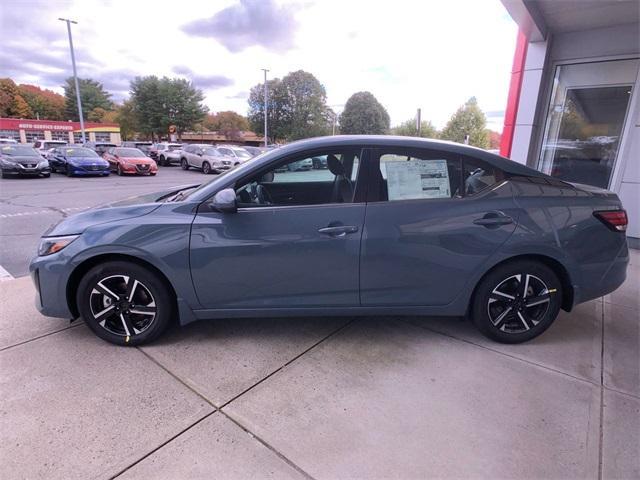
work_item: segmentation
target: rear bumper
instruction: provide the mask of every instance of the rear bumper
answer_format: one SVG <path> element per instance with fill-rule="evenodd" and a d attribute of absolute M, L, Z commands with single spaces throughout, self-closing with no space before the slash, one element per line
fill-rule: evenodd
<path fill-rule="evenodd" d="M 574 305 L 604 296 L 614 291 L 618 288 L 625 282 L 627 274 L 627 269 L 629 262 L 629 253 L 626 240 L 617 255 L 613 261 L 606 264 L 599 263 L 586 265 L 582 266 L 582 277 L 579 285 L 573 285 L 574 291 Z"/>

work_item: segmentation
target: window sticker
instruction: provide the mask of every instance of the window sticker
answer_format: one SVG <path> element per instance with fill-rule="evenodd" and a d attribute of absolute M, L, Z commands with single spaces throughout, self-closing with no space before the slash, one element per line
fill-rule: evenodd
<path fill-rule="evenodd" d="M 411 161 L 393 161 L 385 163 L 389 200 L 451 198 L 450 184 L 446 160 L 429 160 L 411 159 Z"/>

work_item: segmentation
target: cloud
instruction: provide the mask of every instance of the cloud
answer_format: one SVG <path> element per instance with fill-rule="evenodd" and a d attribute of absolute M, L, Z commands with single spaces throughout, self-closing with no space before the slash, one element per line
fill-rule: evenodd
<path fill-rule="evenodd" d="M 181 28 L 185 33 L 195 36 L 215 39 L 231 52 L 239 52 L 249 47 L 257 45 L 270 50 L 281 52 L 292 49 L 293 39 L 297 25 L 294 15 L 295 8 L 291 6 L 278 7 L 273 0 L 240 0 L 240 3 L 226 8 L 218 12 L 209 18 L 196 20 L 186 24 Z"/>
<path fill-rule="evenodd" d="M 244 100 L 248 98 L 250 93 L 249 91 L 240 91 L 235 94 L 226 96 L 227 99 L 239 99 Z"/>
<path fill-rule="evenodd" d="M 221 75 L 212 74 L 214 75 L 199 74 L 194 72 L 188 67 L 181 65 L 173 67 L 173 71 L 177 74 L 185 77 L 190 80 L 198 87 L 212 90 L 233 85 L 235 83 L 231 78 Z"/>

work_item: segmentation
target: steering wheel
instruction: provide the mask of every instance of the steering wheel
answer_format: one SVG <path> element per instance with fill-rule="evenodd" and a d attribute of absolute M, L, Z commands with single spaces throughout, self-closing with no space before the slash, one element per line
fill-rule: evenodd
<path fill-rule="evenodd" d="M 264 205 L 271 205 L 273 202 L 272 198 L 270 194 L 266 188 L 262 185 L 258 184 L 256 188 L 257 199 L 258 199 L 259 204 Z"/>

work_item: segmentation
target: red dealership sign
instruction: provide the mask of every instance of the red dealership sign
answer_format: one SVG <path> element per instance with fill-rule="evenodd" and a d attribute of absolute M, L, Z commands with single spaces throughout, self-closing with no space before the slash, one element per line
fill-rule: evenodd
<path fill-rule="evenodd" d="M 80 131 L 80 122 L 51 121 L 47 120 L 20 119 L 9 118 L 0 118 L 0 130 L 26 130 L 49 131 Z M 85 129 L 118 128 L 119 125 L 112 123 L 105 123 L 85 122 Z"/>

